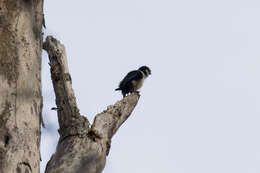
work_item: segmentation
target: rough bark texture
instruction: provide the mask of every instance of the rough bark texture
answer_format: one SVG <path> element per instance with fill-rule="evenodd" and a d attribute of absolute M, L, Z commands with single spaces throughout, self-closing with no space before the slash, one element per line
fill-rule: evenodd
<path fill-rule="evenodd" d="M 58 41 L 49 35 L 44 44 L 44 49 L 48 52 L 50 61 L 52 80 L 56 96 L 56 101 L 58 113 L 58 117 L 60 128 L 59 130 L 60 138 L 55 152 L 48 163 L 45 172 L 48 173 L 99 173 L 103 170 L 110 147 L 112 137 L 127 118 L 128 118 L 135 107 L 140 97 L 138 93 L 135 93 L 124 98 L 113 105 L 109 106 L 106 110 L 96 116 L 94 122 L 90 128 L 89 121 L 84 116 L 80 115 L 72 88 L 71 83 L 71 78 L 69 74 L 64 46 Z"/>
<path fill-rule="evenodd" d="M 0 0 L 0 85 L 0 170 L 1 173 L 31 173 L 29 172 L 37 173 L 40 169 L 40 125 L 42 104 L 41 87 L 41 60 L 42 40 L 43 0 Z"/>

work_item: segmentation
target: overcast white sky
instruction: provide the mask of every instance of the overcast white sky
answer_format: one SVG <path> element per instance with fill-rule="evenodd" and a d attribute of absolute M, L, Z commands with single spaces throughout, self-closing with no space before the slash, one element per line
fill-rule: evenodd
<path fill-rule="evenodd" d="M 141 98 L 132 115 L 113 138 L 111 151 L 108 157 L 104 173 L 230 173 L 260 173 L 260 39 L 260 0 L 185 0 L 181 1 L 167 0 L 133 0 L 57 1 L 45 1 L 45 12 L 46 26 L 45 35 L 50 34 L 58 38 L 66 47 L 73 86 L 81 113 L 85 115 L 92 121 L 95 115 L 122 97 L 120 93 L 114 91 L 120 81 L 128 71 L 135 69 L 143 65 L 149 65 L 153 73 L 146 81 L 141 91 Z M 41 167 L 42 173 L 46 163 L 55 149 L 58 137 L 56 112 L 49 109 L 55 106 L 55 99 L 50 78 L 47 55 L 43 52 L 43 90 L 44 104 L 43 115 L 47 128 L 43 129 L 41 149 L 42 158 Z"/>

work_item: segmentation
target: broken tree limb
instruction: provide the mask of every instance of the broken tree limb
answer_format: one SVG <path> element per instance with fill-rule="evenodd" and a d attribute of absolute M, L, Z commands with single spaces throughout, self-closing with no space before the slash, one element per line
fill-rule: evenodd
<path fill-rule="evenodd" d="M 49 65 L 50 65 L 51 77 L 56 97 L 56 101 L 58 116 L 59 125 L 60 127 L 59 132 L 61 136 L 61 139 L 71 135 L 82 134 L 86 134 L 88 130 L 89 122 L 85 117 L 80 115 L 73 89 L 72 88 L 72 83 L 68 67 L 66 55 L 65 48 L 59 41 L 50 36 L 47 36 L 45 44 L 44 42 L 43 47 L 48 53 L 50 62 Z"/>
<path fill-rule="evenodd" d="M 46 167 L 45 173 L 98 173 L 102 172 L 106 162 L 106 156 L 108 155 L 111 143 L 111 139 L 120 127 L 132 113 L 138 101 L 140 96 L 138 93 L 134 93 L 111 105 L 104 111 L 96 116 L 92 126 L 89 129 L 89 123 L 88 119 L 80 114 L 76 103 L 76 99 L 72 87 L 71 78 L 69 74 L 65 50 L 64 46 L 57 40 L 51 36 L 48 36 L 43 46 L 48 53 L 50 61 L 51 71 L 51 76 L 56 97 L 56 101 L 60 130 L 59 128 L 60 137 L 56 151 L 51 158 Z"/>
<path fill-rule="evenodd" d="M 132 95 L 128 96 L 112 105 L 108 106 L 108 108 L 104 111 L 96 116 L 93 123 L 91 127 L 91 130 L 95 131 L 97 134 L 103 138 L 106 138 L 111 139 L 118 129 L 126 120 L 134 109 L 138 101 L 139 97 L 140 97 L 138 93 L 133 93 Z"/>

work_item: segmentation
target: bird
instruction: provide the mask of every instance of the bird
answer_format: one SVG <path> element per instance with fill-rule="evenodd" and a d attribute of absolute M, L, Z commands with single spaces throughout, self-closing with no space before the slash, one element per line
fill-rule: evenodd
<path fill-rule="evenodd" d="M 138 70 L 135 70 L 131 71 L 128 73 L 127 74 L 119 84 L 119 87 L 114 90 L 117 91 L 121 91 L 123 96 L 124 98 L 128 93 L 139 92 L 138 89 L 140 89 L 142 86 L 145 79 L 150 75 L 151 75 L 151 71 L 149 67 L 145 66 L 141 66 Z"/>

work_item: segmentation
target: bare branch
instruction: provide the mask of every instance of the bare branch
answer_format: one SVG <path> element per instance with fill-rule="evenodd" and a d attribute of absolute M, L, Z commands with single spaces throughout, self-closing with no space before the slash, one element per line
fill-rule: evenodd
<path fill-rule="evenodd" d="M 109 152 L 112 137 L 130 115 L 138 102 L 140 96 L 138 93 L 134 93 L 126 97 L 110 106 L 104 111 L 96 116 L 93 124 L 91 128 L 89 128 L 89 122 L 85 117 L 81 116 L 77 107 L 75 96 L 72 88 L 71 77 L 70 77 L 67 63 L 65 49 L 61 43 L 49 35 L 44 44 L 44 49 L 48 52 L 50 61 L 51 71 L 51 76 L 56 96 L 56 103 L 60 128 L 59 132 L 61 136 L 55 152 L 48 163 L 45 172 L 48 173 L 72 173 L 76 172 L 101 173 L 105 165 L 106 160 L 106 156 Z"/>
<path fill-rule="evenodd" d="M 134 93 L 130 95 L 117 102 L 113 105 L 108 106 L 106 110 L 99 114 L 95 116 L 94 122 L 91 128 L 91 130 L 95 131 L 97 134 L 103 138 L 106 138 L 111 139 L 118 129 L 126 120 L 130 115 L 134 109 L 139 99 L 140 95 L 138 93 Z"/>
<path fill-rule="evenodd" d="M 106 147 L 106 155 L 108 155 L 110 150 L 112 136 L 116 133 L 119 128 L 127 119 L 131 114 L 139 100 L 140 96 L 138 93 L 134 93 L 130 95 L 117 102 L 113 105 L 108 106 L 108 108 L 104 111 L 96 116 L 93 123 L 90 131 L 89 132 L 89 136 L 92 137 L 96 138 L 101 139 L 101 141 Z"/>
<path fill-rule="evenodd" d="M 59 132 L 62 138 L 69 135 L 82 134 L 87 133 L 88 128 L 89 124 L 88 120 L 83 116 L 80 115 L 73 89 L 72 88 L 72 83 L 68 67 L 66 55 L 65 48 L 60 42 L 51 36 L 47 36 L 45 44 L 44 42 L 43 47 L 48 53 L 50 62 L 51 72 L 51 76 L 53 84 L 56 97 L 56 103 L 58 111 L 58 118 L 60 127 Z"/>

